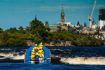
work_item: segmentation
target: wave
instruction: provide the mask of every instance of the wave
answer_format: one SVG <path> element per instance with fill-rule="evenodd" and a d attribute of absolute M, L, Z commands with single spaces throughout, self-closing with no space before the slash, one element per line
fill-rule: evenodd
<path fill-rule="evenodd" d="M 64 57 L 60 59 L 62 60 L 59 60 L 63 63 L 68 64 L 81 64 L 94 65 L 105 65 L 105 57 L 78 57 L 70 58 L 72 57 L 64 58 Z"/>

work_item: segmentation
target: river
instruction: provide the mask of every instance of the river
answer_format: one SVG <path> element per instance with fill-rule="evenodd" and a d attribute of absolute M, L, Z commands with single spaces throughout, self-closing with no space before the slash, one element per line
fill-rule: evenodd
<path fill-rule="evenodd" d="M 95 64 L 88 64 L 90 63 L 86 64 L 51 64 L 47 65 L 33 64 L 24 64 L 23 61 L 19 63 L 20 62 L 11 62 L 7 60 L 6 62 L 2 61 L 0 61 L 0 70 L 105 70 L 105 66 L 104 65 L 100 64 L 102 65 L 97 64 L 93 65 Z M 69 47 L 65 46 L 67 47 L 63 46 L 54 46 L 50 47 L 52 46 L 47 46 L 47 49 L 48 47 L 51 51 L 51 54 L 55 56 L 57 55 L 65 58 L 69 58 L 71 60 L 70 58 L 73 58 L 77 60 L 77 58 L 86 57 L 85 59 L 87 59 L 89 61 L 93 62 L 93 60 L 90 60 L 96 58 L 98 61 L 98 57 L 102 57 L 101 60 L 105 57 L 105 45 L 102 46 L 96 46 L 98 47 L 94 46 L 67 46 Z M 15 47 L 16 52 L 22 51 L 20 50 L 21 48 L 21 46 L 19 50 L 17 46 L 17 48 Z M 11 51 L 11 50 L 7 50 L 6 54 L 7 53 Z M 25 49 L 23 48 L 22 50 L 25 50 L 26 48 Z M 0 51 L 3 52 L 3 50 Z M 13 51 L 14 49 L 12 48 Z M 103 62 L 102 60 L 101 64 L 102 62 Z"/>
<path fill-rule="evenodd" d="M 0 70 L 105 70 L 105 66 L 103 65 L 76 65 L 62 64 L 52 64 L 46 65 L 42 65 L 38 64 L 40 65 L 36 64 L 31 64 L 17 63 L 13 64 L 15 63 L 0 63 Z"/>

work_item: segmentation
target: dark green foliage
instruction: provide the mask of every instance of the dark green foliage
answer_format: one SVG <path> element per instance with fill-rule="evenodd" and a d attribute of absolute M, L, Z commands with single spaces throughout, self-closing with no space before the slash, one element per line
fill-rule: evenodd
<path fill-rule="evenodd" d="M 9 36 L 7 32 L 3 32 L 1 33 L 0 34 L 0 44 L 5 45 L 7 45 L 7 42 L 9 38 Z"/>
<path fill-rule="evenodd" d="M 4 31 L 2 30 L 4 29 L 0 28 L 0 33 Z"/>
<path fill-rule="evenodd" d="M 36 19 L 35 19 L 31 21 L 30 24 L 30 30 L 34 35 L 34 33 L 38 33 L 43 31 L 47 31 L 46 30 L 43 23 L 40 21 Z"/>
<path fill-rule="evenodd" d="M 14 28 L 7 29 L 6 31 L 12 33 L 18 32 L 17 31 L 17 30 L 14 26 Z"/>
<path fill-rule="evenodd" d="M 104 41 L 100 40 L 97 39 L 93 37 L 95 36 L 89 35 L 85 35 L 72 33 L 75 31 L 67 32 L 69 31 L 61 31 L 61 27 L 58 27 L 58 32 L 48 32 L 48 29 L 47 31 L 43 23 L 40 21 L 36 19 L 35 19 L 30 22 L 30 26 L 26 27 L 26 29 L 25 29 L 21 26 L 17 29 L 15 28 L 11 28 L 4 31 L 2 31 L 4 30 L 0 28 L 0 45 L 8 45 L 12 46 L 16 45 L 14 46 L 19 45 L 26 45 L 26 40 L 28 39 L 36 41 L 38 43 L 42 41 L 45 42 L 61 42 L 70 41 L 72 45 L 101 45 L 104 43 L 102 42 Z"/>
<path fill-rule="evenodd" d="M 21 25 L 18 29 L 21 31 L 25 30 L 24 29 Z"/>
<path fill-rule="evenodd" d="M 61 32 L 57 33 L 59 32 L 55 32 L 53 33 L 49 33 L 51 34 L 49 38 L 50 41 L 57 41 L 55 42 L 63 41 L 63 42 L 67 41 L 71 41 L 72 45 L 102 45 L 103 43 L 103 41 L 101 40 L 99 40 L 95 38 L 88 35 L 80 35 L 67 32 Z"/>

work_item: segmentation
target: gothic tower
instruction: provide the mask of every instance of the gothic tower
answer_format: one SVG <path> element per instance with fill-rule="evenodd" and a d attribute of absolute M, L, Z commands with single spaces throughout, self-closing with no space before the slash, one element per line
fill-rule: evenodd
<path fill-rule="evenodd" d="M 61 11 L 61 15 L 60 24 L 63 25 L 64 25 L 65 21 L 65 15 L 63 5 Z"/>

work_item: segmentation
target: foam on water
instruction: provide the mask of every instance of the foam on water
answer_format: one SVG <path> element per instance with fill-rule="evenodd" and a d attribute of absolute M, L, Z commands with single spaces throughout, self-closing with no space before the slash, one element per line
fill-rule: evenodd
<path fill-rule="evenodd" d="M 67 57 L 69 58 L 61 58 L 61 60 L 59 60 L 63 63 L 74 64 L 82 64 L 95 65 L 105 65 L 105 57 L 77 57 L 73 58 Z"/>

